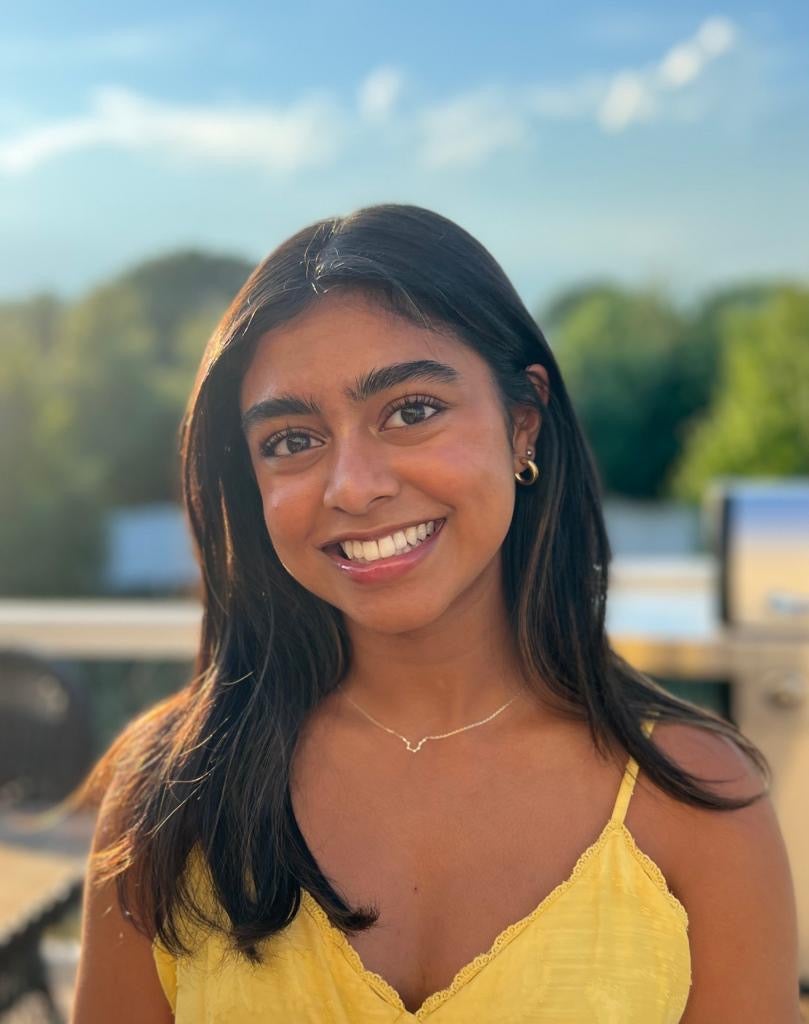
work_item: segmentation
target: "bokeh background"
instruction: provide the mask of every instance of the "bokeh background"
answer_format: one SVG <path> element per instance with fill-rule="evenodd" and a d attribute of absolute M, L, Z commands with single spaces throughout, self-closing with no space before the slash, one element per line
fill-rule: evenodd
<path fill-rule="evenodd" d="M 805 480 L 809 475 L 809 9 L 802 0 L 705 4 L 471 2 L 258 4 L 143 3 L 133 6 L 33 1 L 0 14 L 0 627 L 0 649 L 37 653 L 36 634 L 96 613 L 98 627 L 88 641 L 43 643 L 64 717 L 53 726 L 81 737 L 75 759 L 35 780 L 0 764 L 2 806 L 49 798 L 101 750 L 129 716 L 188 678 L 190 644 L 149 645 L 149 622 L 157 633 L 195 593 L 196 572 L 178 501 L 177 427 L 207 335 L 255 263 L 299 226 L 373 202 L 400 201 L 428 206 L 456 220 L 488 245 L 548 336 L 598 461 L 616 563 L 636 567 L 645 559 L 693 581 L 714 564 L 704 499 L 717 478 Z M 726 683 L 708 674 L 686 686 L 688 694 L 730 714 Z M 112 603 L 124 620 L 146 615 L 137 641 L 107 644 Z M 6 709 L 26 673 L 5 661 Z M 695 591 L 676 614 L 692 615 L 705 593 Z M 21 850 L 26 844 L 10 826 L 4 838 Z M 53 941 L 75 941 L 69 924 Z M 13 623 L 27 621 L 24 642 Z M 0 976 L 4 925 L 0 906 Z"/>
<path fill-rule="evenodd" d="M 809 337 L 809 173 L 809 11 L 803 2 L 736 3 L 724 14 L 695 1 L 667 9 L 640 4 L 451 4 L 261 4 L 236 1 L 225 11 L 206 5 L 145 3 L 116 13 L 103 4 L 35 3 L 6 10 L 0 48 L 0 342 L 3 356 L 0 383 L 0 592 L 23 595 L 79 595 L 138 588 L 108 549 L 118 513 L 177 500 L 175 428 L 206 336 L 257 259 L 306 222 L 375 201 L 407 201 L 429 206 L 460 222 L 492 249 L 540 321 L 563 367 L 612 496 L 694 501 L 714 473 L 797 474 L 809 469 L 809 418 L 805 396 Z"/>

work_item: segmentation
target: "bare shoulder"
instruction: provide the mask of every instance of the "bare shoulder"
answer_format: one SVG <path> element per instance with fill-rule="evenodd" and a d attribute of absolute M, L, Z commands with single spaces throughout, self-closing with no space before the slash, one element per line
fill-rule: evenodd
<path fill-rule="evenodd" d="M 121 908 L 115 882 L 102 880 L 96 860 L 91 856 L 85 881 L 82 920 L 81 950 L 71 1024 L 103 1024 L 114 1019 L 119 1024 L 135 1024 L 147 1020 L 156 1024 L 171 1024 L 173 1015 L 159 980 L 153 954 L 151 938 L 136 928 Z M 99 809 L 91 853 L 96 853 L 114 842 L 120 833 L 122 815 L 115 788 L 111 786 Z"/>
<path fill-rule="evenodd" d="M 718 783 L 716 792 L 736 796 L 753 796 L 762 791 L 763 779 L 752 761 L 731 739 L 705 728 L 685 724 L 664 722 L 656 725 L 652 735 L 653 742 L 665 753 L 685 769 L 705 780 Z"/>
<path fill-rule="evenodd" d="M 727 811 L 696 807 L 666 796 L 660 813 L 668 816 L 667 840 L 670 844 L 671 879 L 688 913 L 692 966 L 692 989 L 683 1024 L 706 1024 L 719 1020 L 732 1020 L 737 1024 L 767 1020 L 773 1024 L 797 1024 L 801 1019 L 798 1004 L 798 948 L 795 898 L 787 853 L 777 818 L 762 775 L 746 753 L 728 738 L 696 726 L 668 723 L 656 725 L 652 738 L 656 746 L 677 765 L 697 777 L 713 794 L 740 799 L 758 798 L 746 807 Z"/>

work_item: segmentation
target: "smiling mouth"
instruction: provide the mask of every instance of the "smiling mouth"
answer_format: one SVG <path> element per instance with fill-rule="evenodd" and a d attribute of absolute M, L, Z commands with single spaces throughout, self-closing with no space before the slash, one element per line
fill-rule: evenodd
<path fill-rule="evenodd" d="M 370 540 L 362 540 L 348 539 L 328 546 L 325 550 L 330 554 L 359 565 L 381 562 L 412 552 L 439 531 L 445 520 L 436 518 L 394 532 L 388 535 Z"/>

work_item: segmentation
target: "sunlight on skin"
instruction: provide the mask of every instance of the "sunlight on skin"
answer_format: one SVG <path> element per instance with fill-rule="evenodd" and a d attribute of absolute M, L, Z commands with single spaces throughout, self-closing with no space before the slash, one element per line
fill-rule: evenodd
<path fill-rule="evenodd" d="M 362 677 L 364 664 L 389 666 L 374 689 L 411 694 L 427 685 L 440 708 L 469 709 L 461 694 L 482 693 L 480 706 L 486 708 L 515 689 L 514 666 L 502 666 L 502 650 L 511 650 L 502 591 L 499 552 L 512 518 L 516 488 L 513 473 L 523 467 L 517 456 L 536 446 L 540 414 L 527 406 L 518 413 L 513 438 L 508 436 L 503 410 L 487 364 L 473 350 L 449 334 L 426 330 L 352 296 L 326 297 L 300 318 L 264 336 L 242 383 L 241 413 L 272 396 L 295 395 L 315 402 L 321 413 L 286 415 L 250 424 L 247 439 L 269 535 L 284 566 L 303 586 L 344 612 L 355 652 L 354 679 Z M 443 519 L 444 523 L 428 554 L 391 580 L 367 585 L 350 577 L 322 547 L 337 537 L 387 534 L 404 525 Z M 437 361 L 457 371 L 457 381 L 413 380 L 356 402 L 344 392 L 373 369 L 418 360 Z M 412 402 L 404 409 L 390 409 L 408 396 Z M 536 367 L 537 377 L 547 386 L 544 368 Z"/>

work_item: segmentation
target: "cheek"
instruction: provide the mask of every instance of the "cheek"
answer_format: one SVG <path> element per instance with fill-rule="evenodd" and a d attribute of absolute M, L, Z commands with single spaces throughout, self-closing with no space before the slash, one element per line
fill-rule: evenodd
<path fill-rule="evenodd" d="M 302 480 L 298 479 L 278 480 L 269 481 L 260 481 L 264 519 L 270 539 L 279 556 L 286 561 L 285 555 L 290 554 L 294 558 L 295 550 L 301 551 L 301 540 L 308 535 L 313 517 L 313 496 Z"/>
<path fill-rule="evenodd" d="M 463 528 L 462 537 L 469 537 L 484 550 L 499 546 L 509 527 L 512 518 L 515 499 L 515 484 L 510 452 L 501 436 L 477 436 L 470 434 L 471 439 L 460 445 L 454 444 L 441 451 L 433 466 L 432 478 L 436 481 L 436 491 L 458 518 L 458 526 Z"/>

